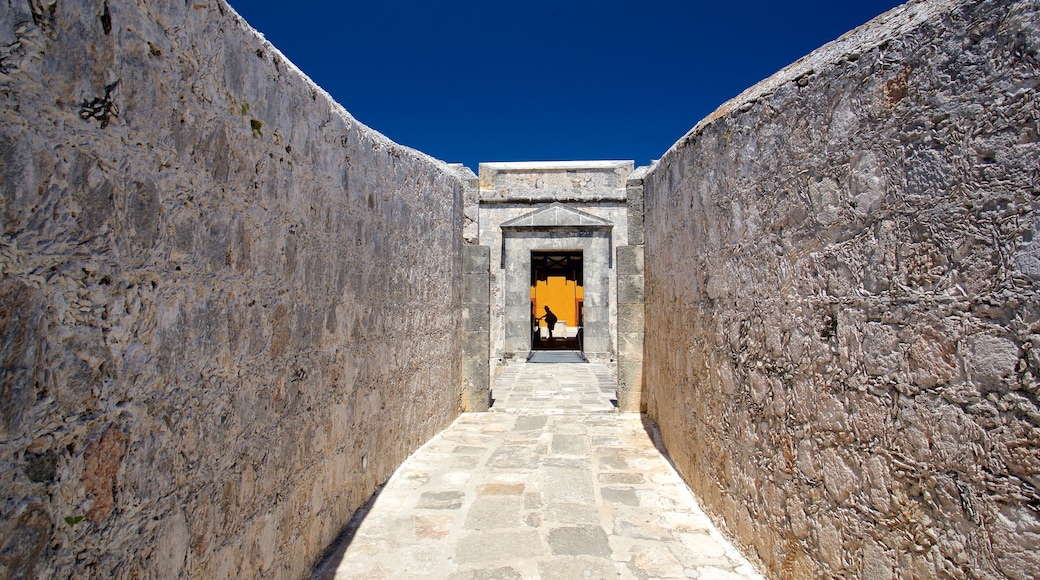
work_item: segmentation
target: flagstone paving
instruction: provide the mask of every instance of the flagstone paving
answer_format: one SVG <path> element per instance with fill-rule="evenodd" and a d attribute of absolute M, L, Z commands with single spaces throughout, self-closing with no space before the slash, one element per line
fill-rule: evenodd
<path fill-rule="evenodd" d="M 605 366 L 594 364 L 519 364 L 508 367 L 494 383 L 492 412 L 464 414 L 405 461 L 376 497 L 350 537 L 343 540 L 312 576 L 319 579 L 376 578 L 443 578 L 453 580 L 556 578 L 715 578 L 762 578 L 708 520 L 689 491 L 651 439 L 652 425 L 639 415 L 615 412 L 615 383 Z"/>

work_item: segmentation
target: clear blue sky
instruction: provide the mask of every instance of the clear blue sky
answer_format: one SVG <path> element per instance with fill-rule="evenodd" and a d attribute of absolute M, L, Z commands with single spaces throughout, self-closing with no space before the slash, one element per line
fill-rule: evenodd
<path fill-rule="evenodd" d="M 586 159 L 635 159 L 637 167 L 657 158 L 700 120 L 728 99 L 827 42 L 901 3 L 893 0 L 712 1 L 590 0 L 440 0 L 314 0 L 301 4 L 277 0 L 230 0 L 233 8 L 358 119 L 394 140 L 448 162 L 462 162 L 476 171 L 478 162 Z"/>

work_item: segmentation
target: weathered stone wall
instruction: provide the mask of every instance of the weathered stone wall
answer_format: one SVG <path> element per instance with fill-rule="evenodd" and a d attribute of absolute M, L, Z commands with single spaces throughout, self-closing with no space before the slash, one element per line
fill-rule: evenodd
<path fill-rule="evenodd" d="M 457 416 L 459 405 L 462 185 L 447 166 L 393 143 L 359 124 L 246 25 L 222 1 L 136 2 L 129 0 L 1 0 L 0 5 L 0 273 L 0 506 L 0 577 L 302 577 L 355 510 L 408 454 Z"/>
<path fill-rule="evenodd" d="M 721 107 L 673 147 L 645 176 L 646 246 L 646 382 L 649 409 L 677 466 L 711 511 L 779 577 L 1034 577 L 1040 565 L 1040 115 L 1036 90 L 1040 77 L 1040 6 L 1034 1 L 971 1 L 911 2 L 825 47 Z"/>

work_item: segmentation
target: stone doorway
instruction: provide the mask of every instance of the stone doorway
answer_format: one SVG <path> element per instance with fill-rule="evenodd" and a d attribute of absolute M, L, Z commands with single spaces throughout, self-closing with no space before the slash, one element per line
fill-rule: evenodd
<path fill-rule="evenodd" d="M 590 360 L 609 361 L 613 351 L 610 333 L 610 275 L 612 271 L 612 222 L 555 202 L 502 224 L 502 266 L 505 273 L 503 298 L 504 312 L 503 320 L 504 354 L 507 358 L 528 358 L 533 349 L 545 341 L 534 341 L 532 317 L 532 284 L 537 280 L 536 265 L 550 273 L 548 258 L 553 256 L 556 270 L 579 269 L 579 255 L 582 287 L 581 314 L 581 348 Z"/>
<path fill-rule="evenodd" d="M 532 326 L 531 351 L 554 350 L 583 351 L 584 294 L 583 275 L 583 255 L 580 250 L 570 251 L 531 251 L 531 312 Z M 557 318 L 552 328 L 546 322 L 546 307 Z"/>
<path fill-rule="evenodd" d="M 633 162 L 613 159 L 608 161 L 481 163 L 479 177 L 464 167 L 457 168 L 465 181 L 463 239 L 465 287 L 464 292 L 465 349 L 464 391 L 467 409 L 486 408 L 491 381 L 515 362 L 534 362 L 566 356 L 581 362 L 601 363 L 611 370 L 622 369 L 619 341 L 624 320 L 625 369 L 639 369 L 642 338 L 641 296 L 634 293 L 641 270 L 626 269 L 622 280 L 620 267 L 636 265 L 634 251 L 630 237 L 642 240 L 642 181 L 632 178 Z M 551 255 L 576 260 L 580 255 L 580 302 L 572 289 L 573 312 L 562 317 L 572 340 L 580 337 L 580 350 L 541 350 L 548 346 L 574 348 L 575 340 L 544 342 L 532 319 L 542 315 L 536 262 Z"/>

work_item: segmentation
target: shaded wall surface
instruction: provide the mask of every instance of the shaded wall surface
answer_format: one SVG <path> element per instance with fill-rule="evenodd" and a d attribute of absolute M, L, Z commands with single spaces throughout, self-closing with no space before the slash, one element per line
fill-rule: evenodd
<path fill-rule="evenodd" d="M 302 577 L 354 511 L 408 454 L 456 417 L 459 405 L 462 183 L 445 165 L 393 143 L 359 124 L 220 2 L 40 1 L 0 1 L 0 398 L 0 575 L 15 577 Z"/>
<path fill-rule="evenodd" d="M 898 8 L 805 58 L 720 108 L 667 152 L 645 177 L 646 375 L 647 403 L 676 465 L 710 510 L 780 578 L 838 574 L 860 577 L 1034 577 L 1040 566 L 1040 153 L 1037 94 L 1040 23 L 1037 2 L 917 2 Z"/>

